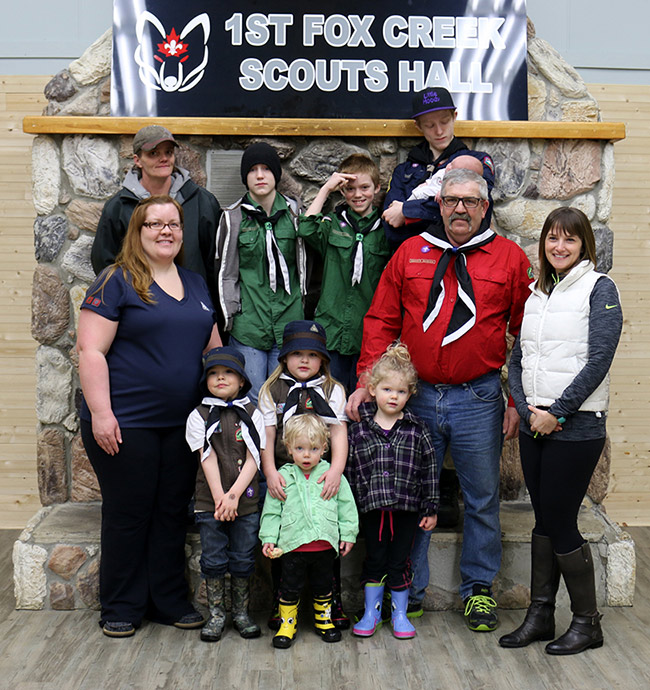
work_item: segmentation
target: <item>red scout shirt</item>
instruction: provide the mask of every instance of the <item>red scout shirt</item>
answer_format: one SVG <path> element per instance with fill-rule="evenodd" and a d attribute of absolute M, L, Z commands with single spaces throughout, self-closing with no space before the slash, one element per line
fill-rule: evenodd
<path fill-rule="evenodd" d="M 468 271 L 471 277 L 477 310 L 476 324 L 459 339 L 441 348 L 441 343 L 447 329 L 457 295 L 457 283 L 453 258 L 444 276 L 445 301 L 438 316 L 427 331 L 423 332 L 423 319 L 434 274 L 442 250 L 432 245 L 420 235 L 403 243 L 385 268 L 364 321 L 363 342 L 357 370 L 359 374 L 367 371 L 393 341 L 400 338 L 408 348 L 419 377 L 428 383 L 461 384 L 498 369 L 506 362 L 506 326 L 513 337 L 519 332 L 525 302 L 530 293 L 528 286 L 533 278 L 530 262 L 520 247 L 510 240 L 497 236 L 493 241 L 466 254 Z"/>

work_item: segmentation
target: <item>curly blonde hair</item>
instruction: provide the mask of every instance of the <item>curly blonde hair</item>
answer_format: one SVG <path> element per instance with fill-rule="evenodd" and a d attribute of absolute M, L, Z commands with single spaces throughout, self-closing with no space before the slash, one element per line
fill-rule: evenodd
<path fill-rule="evenodd" d="M 370 385 L 376 387 L 381 380 L 392 374 L 396 374 L 403 378 L 405 383 L 411 395 L 417 393 L 417 385 L 418 377 L 416 369 L 412 363 L 410 354 L 406 345 L 398 341 L 389 346 L 379 359 L 373 366 L 366 380 L 366 385 Z"/>
<path fill-rule="evenodd" d="M 329 439 L 329 430 L 327 425 L 317 416 L 313 414 L 299 414 L 291 417 L 284 426 L 283 435 L 283 441 L 289 451 L 294 445 L 296 440 L 302 436 L 307 438 L 311 444 L 320 445 L 327 447 Z"/>

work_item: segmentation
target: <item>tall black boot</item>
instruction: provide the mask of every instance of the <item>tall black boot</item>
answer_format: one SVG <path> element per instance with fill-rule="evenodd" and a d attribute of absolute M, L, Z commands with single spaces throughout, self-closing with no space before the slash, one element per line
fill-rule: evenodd
<path fill-rule="evenodd" d="M 559 638 L 546 646 L 546 652 L 555 655 L 565 655 L 576 654 L 591 648 L 600 648 L 603 644 L 603 636 L 600 622 L 602 615 L 597 611 L 593 562 L 590 548 L 588 543 L 584 543 L 579 549 L 564 555 L 555 554 L 569 594 L 573 616 L 569 629 Z"/>
<path fill-rule="evenodd" d="M 531 602 L 523 622 L 518 628 L 511 633 L 501 637 L 499 643 L 502 647 L 511 648 L 525 647 L 533 641 L 552 640 L 555 635 L 555 623 L 554 619 L 555 601 L 559 585 L 560 572 L 550 538 L 533 533 L 531 537 Z"/>

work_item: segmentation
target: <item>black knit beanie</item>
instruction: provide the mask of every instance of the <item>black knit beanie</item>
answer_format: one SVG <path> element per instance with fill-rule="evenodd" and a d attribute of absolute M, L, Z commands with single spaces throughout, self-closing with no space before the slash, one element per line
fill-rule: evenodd
<path fill-rule="evenodd" d="M 274 148 L 265 142 L 259 142 L 251 145 L 244 151 L 241 161 L 241 176 L 243 184 L 247 186 L 247 176 L 252 167 L 258 164 L 266 165 L 272 173 L 275 179 L 276 185 L 279 183 L 282 173 L 281 163 L 278 154 Z"/>

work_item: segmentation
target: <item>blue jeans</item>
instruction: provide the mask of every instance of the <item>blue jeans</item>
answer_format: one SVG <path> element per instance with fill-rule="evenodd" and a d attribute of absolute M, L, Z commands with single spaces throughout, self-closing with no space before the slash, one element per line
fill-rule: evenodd
<path fill-rule="evenodd" d="M 259 350 L 250 346 L 245 345 L 231 336 L 229 341 L 229 345 L 237 350 L 244 356 L 246 363 L 245 370 L 251 383 L 251 388 L 247 395 L 256 406 L 257 406 L 259 390 L 266 380 L 279 364 L 278 358 L 279 348 L 276 343 L 269 351 Z"/>
<path fill-rule="evenodd" d="M 433 436 L 439 473 L 447 445 L 453 458 L 464 499 L 464 529 L 460 563 L 461 575 L 460 595 L 464 599 L 471 595 L 474 584 L 491 585 L 500 567 L 501 559 L 501 537 L 499 511 L 500 458 L 503 440 L 502 430 L 504 403 L 498 372 L 492 372 L 464 384 L 456 385 L 434 385 L 419 380 L 419 393 L 409 401 L 410 409 L 427 423 Z M 414 572 L 409 598 L 411 602 L 421 603 L 429 581 L 428 550 L 431 534 L 418 528 L 411 556 Z"/>
<path fill-rule="evenodd" d="M 343 385 L 346 390 L 346 394 L 349 395 L 356 389 L 358 378 L 357 380 L 356 371 L 359 356 L 358 354 L 350 355 L 343 355 L 334 351 L 330 351 L 330 373 L 337 381 Z"/>
<path fill-rule="evenodd" d="M 227 572 L 236 577 L 247 578 L 253 574 L 255 567 L 255 548 L 258 542 L 259 520 L 259 512 L 236 517 L 234 521 L 217 521 L 212 512 L 199 512 L 194 515 L 199 528 L 202 550 L 200 565 L 203 576 L 207 578 L 216 578 L 223 577 Z"/>

